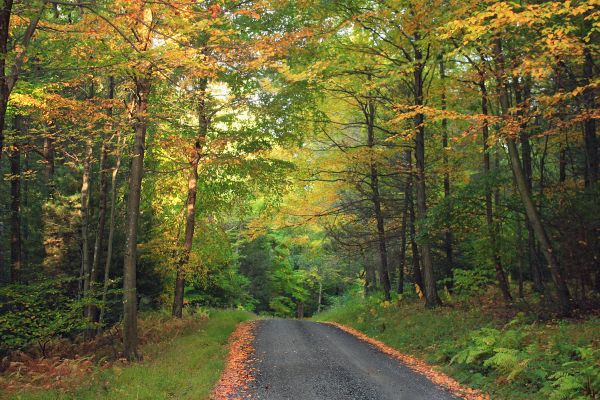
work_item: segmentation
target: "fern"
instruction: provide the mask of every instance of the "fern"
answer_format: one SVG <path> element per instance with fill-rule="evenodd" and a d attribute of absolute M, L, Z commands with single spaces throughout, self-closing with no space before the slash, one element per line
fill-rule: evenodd
<path fill-rule="evenodd" d="M 496 348 L 493 356 L 485 360 L 483 364 L 484 366 L 492 368 L 500 373 L 508 382 L 512 382 L 514 380 L 524 371 L 531 359 L 527 357 L 524 353 L 516 349 L 500 348 Z"/>
<path fill-rule="evenodd" d="M 492 328 L 482 328 L 471 335 L 468 345 L 464 349 L 460 351 L 451 359 L 450 364 L 455 363 L 473 365 L 483 365 L 479 362 L 493 354 L 493 350 L 501 333 L 500 331 Z"/>

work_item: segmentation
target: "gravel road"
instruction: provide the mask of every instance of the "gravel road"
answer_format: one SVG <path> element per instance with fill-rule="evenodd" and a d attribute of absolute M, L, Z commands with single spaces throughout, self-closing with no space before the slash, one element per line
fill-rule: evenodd
<path fill-rule="evenodd" d="M 336 400 L 340 399 L 365 400 L 452 400 L 458 399 L 432 383 L 426 378 L 411 370 L 399 362 L 349 334 L 335 327 L 310 321 L 288 320 L 263 320 L 258 323 L 254 345 L 256 360 L 252 366 L 256 371 L 255 375 L 256 379 L 250 386 L 246 398 L 276 400 Z"/>

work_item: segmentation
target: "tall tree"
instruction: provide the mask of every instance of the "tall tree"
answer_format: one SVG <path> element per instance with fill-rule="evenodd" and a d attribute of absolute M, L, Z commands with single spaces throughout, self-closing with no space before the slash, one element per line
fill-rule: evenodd
<path fill-rule="evenodd" d="M 177 267 L 175 289 L 172 313 L 175 316 L 181 318 L 182 314 L 184 298 L 185 278 L 185 272 L 184 268 L 188 261 L 193 244 L 194 234 L 196 222 L 196 209 L 198 185 L 198 168 L 202 155 L 202 148 L 206 138 L 210 123 L 209 111 L 207 109 L 207 92 L 208 78 L 201 78 L 198 84 L 197 93 L 197 108 L 198 130 L 197 136 L 194 142 L 193 148 L 190 153 L 188 183 L 187 189 L 188 189 L 185 207 L 185 225 L 184 248 Z"/>
<path fill-rule="evenodd" d="M 549 238 L 545 227 L 542 221 L 537 208 L 532 199 L 532 195 L 527 185 L 518 151 L 516 140 L 513 136 L 507 136 L 506 140 L 513 172 L 522 201 L 528 218 L 533 228 L 544 255 L 557 290 L 562 314 L 566 316 L 571 314 L 572 308 L 570 294 L 562 271 L 555 254 L 554 248 Z M 501 38 L 494 39 L 493 47 L 496 66 L 496 76 L 500 105 L 501 116 L 505 118 L 509 118 L 509 102 L 504 63 L 504 57 Z"/>

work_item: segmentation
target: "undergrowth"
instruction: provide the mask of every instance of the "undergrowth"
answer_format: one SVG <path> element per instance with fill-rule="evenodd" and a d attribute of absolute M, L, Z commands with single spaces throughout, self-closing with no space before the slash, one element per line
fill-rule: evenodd
<path fill-rule="evenodd" d="M 15 400 L 54 399 L 167 399 L 171 398 L 186 399 L 207 399 L 223 368 L 227 349 L 227 339 L 238 323 L 251 318 L 252 314 L 242 311 L 211 310 L 189 314 L 182 319 L 175 319 L 164 313 L 148 313 L 140 319 L 139 329 L 144 357 L 144 362 L 130 364 L 121 359 L 111 360 L 107 359 L 97 360 L 94 355 L 69 359 L 56 358 L 59 363 L 48 368 L 36 366 L 48 359 L 43 359 L 24 365 L 34 369 L 32 374 L 22 370 L 16 374 L 3 374 L 2 379 L 4 390 L 0 389 L 0 398 Z"/>
<path fill-rule="evenodd" d="M 490 394 L 493 399 L 528 400 L 540 399 L 561 400 L 600 399 L 600 319 L 594 318 L 583 320 L 541 322 L 523 313 L 500 317 L 477 305 L 454 302 L 448 306 L 432 310 L 425 309 L 420 301 L 413 299 L 403 299 L 386 302 L 376 295 L 366 298 L 354 293 L 341 299 L 337 304 L 314 318 L 318 320 L 338 322 L 350 326 L 399 350 L 424 359 L 438 367 L 461 382 Z"/>

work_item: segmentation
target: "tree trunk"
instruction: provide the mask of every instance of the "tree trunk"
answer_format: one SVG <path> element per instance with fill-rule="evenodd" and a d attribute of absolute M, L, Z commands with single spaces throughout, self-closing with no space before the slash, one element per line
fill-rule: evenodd
<path fill-rule="evenodd" d="M 304 317 L 304 302 L 302 301 L 298 301 L 297 304 L 297 314 L 296 312 L 297 319 L 303 319 Z"/>
<path fill-rule="evenodd" d="M 10 223 L 11 229 L 10 252 L 11 264 L 10 273 L 11 281 L 16 282 L 19 280 L 22 272 L 22 246 L 21 223 L 21 149 L 20 138 L 16 137 L 23 131 L 22 123 L 23 125 L 22 117 L 16 115 L 14 119 L 15 130 L 16 134 L 9 153 L 11 177 L 11 216 Z"/>
<path fill-rule="evenodd" d="M 5 136 L 4 132 L 7 108 L 10 95 L 20 75 L 23 64 L 26 59 L 26 52 L 47 4 L 49 0 L 43 0 L 39 11 L 30 19 L 25 32 L 19 42 L 14 60 L 9 72 L 5 61 L 9 58 L 9 51 L 8 42 L 10 38 L 10 22 L 13 5 L 13 0 L 3 0 L 0 10 L 0 161 L 3 153 Z"/>
<path fill-rule="evenodd" d="M 199 162 L 202 156 L 202 147 L 205 141 L 208 131 L 210 122 L 207 114 L 206 103 L 206 92 L 208 80 L 205 78 L 200 81 L 199 89 L 198 116 L 199 128 L 193 151 L 188 178 L 188 190 L 186 204 L 186 222 L 183 254 L 177 268 L 172 315 L 181 318 L 182 314 L 184 299 L 185 277 L 184 267 L 188 262 L 193 243 L 196 219 L 196 208 L 198 177 L 198 168 Z"/>
<path fill-rule="evenodd" d="M 322 289 L 323 289 L 321 280 L 319 280 L 319 288 L 318 295 L 317 310 L 317 314 L 321 312 L 322 300 Z"/>
<path fill-rule="evenodd" d="M 420 255 L 416 239 L 416 221 L 413 191 L 413 181 L 412 158 L 411 152 L 409 149 L 406 154 L 407 154 L 409 172 L 407 184 L 407 190 L 405 194 L 408 198 L 409 214 L 409 233 L 411 245 L 412 259 L 412 274 L 414 283 L 419 286 L 420 290 L 423 290 L 423 282 L 420 264 Z"/>
<path fill-rule="evenodd" d="M 596 134 L 596 122 L 594 118 L 590 117 L 584 121 L 584 138 L 586 158 L 586 170 L 587 174 L 586 187 L 594 187 L 598 181 L 599 169 L 598 150 L 598 146 Z M 587 86 L 593 81 L 594 75 L 594 61 L 590 49 L 586 46 L 584 50 L 584 82 Z M 583 94 L 583 100 L 586 110 L 590 112 L 596 108 L 596 104 L 593 88 L 586 88 Z"/>
<path fill-rule="evenodd" d="M 126 242 L 124 258 L 123 291 L 124 289 L 123 300 L 124 306 L 123 329 L 124 356 L 129 360 L 138 360 L 142 357 L 138 351 L 137 322 L 137 290 L 136 283 L 137 239 L 140 210 L 140 203 L 144 164 L 145 136 L 146 138 L 148 100 L 150 92 L 150 81 L 145 77 L 138 77 L 135 82 L 134 117 L 134 142 L 129 183 L 128 207 L 126 227 Z"/>
<path fill-rule="evenodd" d="M 8 57 L 8 43 L 10 32 L 10 20 L 12 12 L 13 0 L 4 0 L 2 8 L 0 8 L 0 160 L 1 160 L 4 148 L 4 141 L 5 137 L 4 132 L 6 113 L 8 104 L 8 100 L 10 92 L 8 86 L 8 80 L 6 68 L 6 61 Z"/>
<path fill-rule="evenodd" d="M 538 211 L 532 199 L 531 192 L 528 187 L 519 155 L 515 138 L 509 136 L 506 140 L 512 169 L 525 210 L 547 262 L 551 274 L 558 293 L 559 302 L 562 316 L 566 316 L 570 315 L 572 306 L 569 291 L 553 247 L 548 236 Z M 494 42 L 494 56 L 496 63 L 496 74 L 500 105 L 501 116 L 507 119 L 509 106 L 508 99 L 508 94 L 505 81 L 504 63 L 500 38 Z"/>
<path fill-rule="evenodd" d="M 531 198 L 531 194 L 526 184 L 519 158 L 517 146 L 515 140 L 508 138 L 507 143 L 512 168 L 515 176 L 522 201 L 525 207 L 526 213 L 539 243 L 551 273 L 555 285 L 557 289 L 562 315 L 567 317 L 571 312 L 571 303 L 569 291 L 565 280 L 555 255 L 553 247 L 550 241 L 537 209 Z"/>
<path fill-rule="evenodd" d="M 390 296 L 391 286 L 388 271 L 388 259 L 384 220 L 381 209 L 378 186 L 378 175 L 376 167 L 372 164 L 371 167 L 371 185 L 373 189 L 373 199 L 374 211 L 376 219 L 379 249 L 380 259 L 380 272 L 379 276 L 381 285 L 384 291 L 385 300 L 389 300 L 392 297 Z"/>
<path fill-rule="evenodd" d="M 94 293 L 94 295 L 97 299 L 95 292 L 95 285 L 97 284 L 100 270 L 100 261 L 103 244 L 104 234 L 106 222 L 107 197 L 108 185 L 107 173 L 108 165 L 108 151 L 107 144 L 105 141 L 102 145 L 100 157 L 100 180 L 97 231 L 94 246 L 90 280 L 90 287 Z M 98 322 L 99 315 L 97 306 L 93 305 L 88 311 L 91 322 Z"/>
<path fill-rule="evenodd" d="M 388 258 L 384 218 L 381 207 L 381 200 L 379 188 L 379 177 L 378 170 L 371 154 L 370 167 L 370 177 L 371 199 L 373 206 L 373 210 L 376 221 L 380 260 L 380 272 L 379 276 L 381 285 L 384 291 L 384 295 L 386 300 L 392 299 L 390 294 L 391 288 L 389 273 Z M 370 150 L 375 148 L 374 127 L 376 111 L 373 102 L 369 100 L 365 114 L 367 126 L 367 144 Z"/>
<path fill-rule="evenodd" d="M 8 43 L 10 32 L 10 19 L 12 11 L 13 0 L 4 0 L 0 9 L 0 162 L 1 162 L 4 149 L 4 145 L 5 137 L 4 133 L 5 121 L 9 95 L 6 72 L 6 61 L 8 54 Z M 6 280 L 10 281 L 14 279 L 12 262 L 7 264 L 6 275 Z M 0 246 L 0 262 L 4 262 L 2 251 L 2 246 Z M 3 178 L 0 174 L 0 184 Z M 0 225 L 0 234 L 2 229 Z"/>
<path fill-rule="evenodd" d="M 43 147 L 44 169 L 44 173 L 43 173 L 46 192 L 47 197 L 51 197 L 54 191 L 54 174 L 55 170 L 54 149 L 53 139 L 47 135 L 44 139 Z"/>
<path fill-rule="evenodd" d="M 535 244 L 535 234 L 528 219 L 525 222 L 528 234 L 528 255 L 534 290 L 539 293 L 543 293 L 544 289 L 542 269 L 541 263 L 539 262 L 538 251 Z M 527 186 L 530 192 L 532 192 L 532 179 L 533 175 L 532 160 L 532 150 L 528 132 L 522 130 L 519 136 L 521 144 L 521 148 L 523 171 Z M 523 86 L 523 93 L 517 83 L 515 86 L 515 98 L 517 105 L 521 105 L 526 100 L 525 92 L 527 92 Z"/>
<path fill-rule="evenodd" d="M 445 271 L 447 280 L 447 286 L 450 291 L 453 286 L 453 267 L 454 263 L 453 258 L 453 237 L 451 224 L 449 221 L 445 227 L 444 242 L 444 246 L 446 257 Z M 447 151 L 448 145 L 448 122 L 446 118 L 443 118 L 441 122 L 442 128 L 442 151 L 444 174 L 444 197 L 447 201 L 450 197 L 450 178 L 449 163 Z M 441 97 L 441 107 L 444 112 L 447 108 L 445 83 L 446 77 L 444 59 L 443 60 L 443 54 L 440 58 L 439 68 L 440 66 L 440 76 L 443 87 Z"/>
<path fill-rule="evenodd" d="M 81 250 L 82 254 L 81 265 L 82 276 L 80 277 L 82 284 L 82 292 L 84 300 L 89 294 L 91 265 L 90 260 L 89 235 L 89 206 L 90 202 L 89 197 L 89 193 L 91 161 L 93 150 L 93 143 L 91 139 L 86 140 L 86 153 L 83 162 L 83 169 L 81 191 L 80 216 L 81 222 L 81 229 L 82 245 Z M 85 309 L 88 310 L 89 306 Z"/>
<path fill-rule="evenodd" d="M 365 295 L 369 295 L 372 289 L 375 284 L 376 278 L 374 269 L 371 262 L 370 262 L 365 250 L 361 248 L 361 253 L 363 257 L 365 273 Z"/>
<path fill-rule="evenodd" d="M 104 234 L 106 222 L 107 199 L 108 185 L 108 141 L 103 139 L 100 154 L 100 178 L 98 208 L 98 218 L 97 231 L 94 246 L 91 273 L 91 285 L 95 298 L 97 298 L 94 286 L 98 283 L 98 279 L 100 272 L 100 260 L 103 247 Z M 91 322 L 97 323 L 99 319 L 99 309 L 95 305 L 90 307 L 88 312 Z M 111 77 L 109 81 L 108 99 L 114 99 L 114 79 Z M 111 107 L 108 112 L 108 116 L 112 117 L 113 111 Z"/>
<path fill-rule="evenodd" d="M 109 229 L 107 250 L 105 263 L 102 296 L 99 319 L 98 320 L 100 330 L 104 321 L 104 316 L 106 308 L 107 297 L 110 280 L 110 274 L 112 258 L 114 237 L 116 208 L 117 177 L 121 164 L 121 147 L 125 144 L 121 142 L 120 134 L 117 134 L 117 150 L 115 164 L 112 172 L 111 181 L 111 201 L 109 223 Z"/>
<path fill-rule="evenodd" d="M 398 269 L 398 278 L 397 293 L 400 294 L 404 292 L 404 272 L 406 264 L 407 233 L 406 232 L 410 198 L 408 194 L 409 190 L 413 190 L 410 187 L 410 172 L 406 174 L 406 177 L 404 195 L 404 202 L 402 216 L 400 250 Z M 406 150 L 404 155 L 405 159 L 404 163 L 407 167 L 411 162 L 410 158 L 411 154 L 410 150 Z"/>
<path fill-rule="evenodd" d="M 503 268 L 498 248 L 497 237 L 497 231 L 494 220 L 493 209 L 492 190 L 490 184 L 490 170 L 491 172 L 489 147 L 488 143 L 489 137 L 489 130 L 488 121 L 485 120 L 482 129 L 483 151 L 483 164 L 485 179 L 485 189 L 486 222 L 492 250 L 492 258 L 500 290 L 506 303 L 511 303 L 513 299 L 510 293 L 508 282 Z M 489 114 L 487 89 L 485 84 L 485 80 L 482 79 L 479 83 L 481 94 L 481 100 L 482 114 L 486 116 Z"/>
<path fill-rule="evenodd" d="M 566 151 L 565 144 L 561 143 L 560 145 L 559 156 L 559 183 L 564 184 L 566 180 L 566 164 L 567 166 Z"/>
<path fill-rule="evenodd" d="M 417 205 L 417 217 L 420 223 L 424 223 L 427 216 L 426 189 L 425 166 L 425 141 L 424 114 L 419 112 L 415 117 L 414 124 L 416 132 L 415 139 L 416 183 Z M 427 308 L 435 307 L 441 304 L 437 292 L 430 244 L 427 237 L 421 245 L 421 262 L 423 277 L 423 285 L 422 290 L 424 291 Z M 423 105 L 423 57 L 421 52 L 417 47 L 415 51 L 415 63 L 413 76 L 414 80 L 414 98 L 415 106 L 419 107 Z M 420 39 L 418 36 L 414 38 L 418 41 Z"/>
<path fill-rule="evenodd" d="M 182 314 L 184 299 L 185 277 L 184 268 L 188 261 L 191 249 L 192 249 L 195 226 L 196 200 L 197 196 L 198 168 L 199 148 L 193 161 L 192 161 L 188 178 L 188 191 L 186 203 L 186 224 L 185 233 L 184 252 L 179 263 L 177 270 L 174 298 L 172 313 L 173 316 L 181 318 Z"/>
<path fill-rule="evenodd" d="M 518 218 L 517 223 L 517 256 L 519 257 L 518 264 L 518 295 L 520 299 L 524 299 L 524 267 L 523 263 L 524 259 L 524 250 L 523 243 L 524 241 L 523 237 L 521 220 L 522 219 Z"/>

